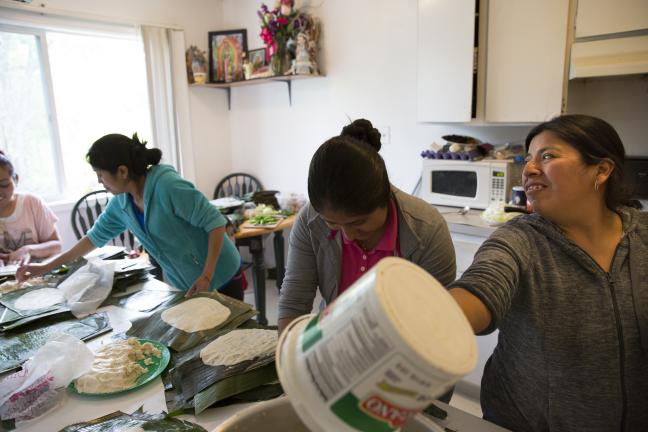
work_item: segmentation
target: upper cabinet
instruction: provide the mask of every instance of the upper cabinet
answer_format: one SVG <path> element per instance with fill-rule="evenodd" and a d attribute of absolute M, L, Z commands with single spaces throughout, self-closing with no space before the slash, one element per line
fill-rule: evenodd
<path fill-rule="evenodd" d="M 579 0 L 577 6 L 575 24 L 575 37 L 571 50 L 569 79 L 609 76 L 616 76 L 648 73 L 648 0 Z"/>
<path fill-rule="evenodd" d="M 569 1 L 565 0 L 490 0 L 488 10 L 486 66 L 485 121 L 513 123 L 520 122 L 541 122 L 560 114 L 563 109 L 563 87 L 565 72 Z"/>
<path fill-rule="evenodd" d="M 530 123 L 543 121 L 563 111 L 563 102 L 569 9 L 569 0 L 480 0 L 477 14 L 475 1 L 431 0 L 418 0 L 418 120 L 425 122 Z"/>
<path fill-rule="evenodd" d="M 422 122 L 430 121 L 437 122 L 469 122 L 471 118 L 473 69 L 475 22 L 475 0 L 418 0 L 417 89 L 417 104 L 418 120 Z"/>
<path fill-rule="evenodd" d="M 576 23 L 576 31 L 575 35 L 576 39 L 580 38 L 605 35 L 648 29 L 648 0 L 578 0 Z"/>

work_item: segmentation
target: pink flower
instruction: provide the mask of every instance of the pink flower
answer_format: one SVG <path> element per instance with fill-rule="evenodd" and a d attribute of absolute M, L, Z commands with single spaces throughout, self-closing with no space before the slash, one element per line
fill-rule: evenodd
<path fill-rule="evenodd" d="M 288 19 L 284 16 L 280 16 L 277 20 L 278 24 L 281 25 L 287 25 L 288 23 Z"/>

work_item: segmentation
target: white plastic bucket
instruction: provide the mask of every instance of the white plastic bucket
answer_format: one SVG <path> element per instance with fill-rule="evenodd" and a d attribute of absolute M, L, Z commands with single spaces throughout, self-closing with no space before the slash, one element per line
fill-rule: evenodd
<path fill-rule="evenodd" d="M 402 426 L 409 418 L 429 405 L 433 399 L 447 391 L 455 382 L 474 368 L 477 360 L 477 348 L 472 329 L 460 308 L 442 285 L 421 268 L 403 259 L 390 257 L 382 260 L 320 314 L 303 316 L 292 322 L 280 338 L 277 350 L 277 368 L 281 383 L 298 415 L 307 427 L 315 432 L 352 431 L 391 432 Z"/>

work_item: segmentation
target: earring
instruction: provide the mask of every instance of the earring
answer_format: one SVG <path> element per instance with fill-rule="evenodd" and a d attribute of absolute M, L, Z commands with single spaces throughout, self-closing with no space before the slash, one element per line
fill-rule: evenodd
<path fill-rule="evenodd" d="M 598 192 L 599 187 L 598 178 L 595 181 L 594 187 L 596 192 L 597 191 Z"/>

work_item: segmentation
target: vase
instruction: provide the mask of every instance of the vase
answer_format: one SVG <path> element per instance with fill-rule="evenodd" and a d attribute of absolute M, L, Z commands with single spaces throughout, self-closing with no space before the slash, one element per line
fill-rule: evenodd
<path fill-rule="evenodd" d="M 271 59 L 271 68 L 274 76 L 283 76 L 290 66 L 290 61 L 289 54 L 284 44 L 278 46 L 277 50 L 274 54 Z"/>

